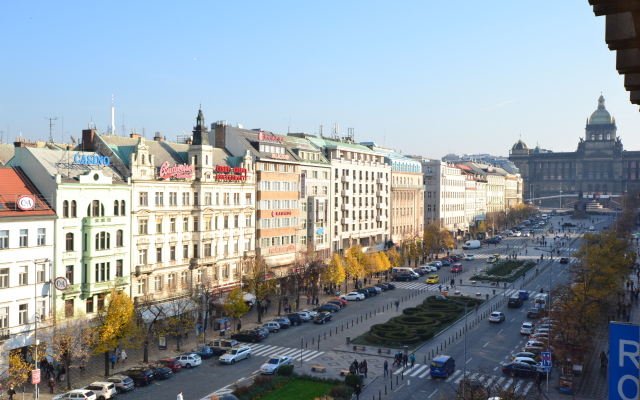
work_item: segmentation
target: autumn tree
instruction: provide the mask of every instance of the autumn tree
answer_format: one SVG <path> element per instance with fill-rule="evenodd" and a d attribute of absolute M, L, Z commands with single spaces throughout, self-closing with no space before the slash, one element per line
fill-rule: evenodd
<path fill-rule="evenodd" d="M 135 319 L 135 311 L 133 302 L 125 292 L 114 289 L 105 297 L 105 304 L 95 315 L 95 321 L 96 325 L 93 329 L 94 346 L 93 355 L 104 354 L 105 377 L 109 375 L 109 351 L 114 350 L 117 346 L 122 345 L 126 347 L 137 347 L 140 335 Z"/>
<path fill-rule="evenodd" d="M 380 272 L 388 271 L 391 267 L 391 264 L 385 252 L 381 251 L 377 253 L 380 260 Z"/>
<path fill-rule="evenodd" d="M 454 247 L 454 241 L 452 236 L 451 233 L 444 229 L 439 230 L 439 242 L 442 248 L 449 249 Z"/>
<path fill-rule="evenodd" d="M 364 260 L 365 256 L 360 245 L 355 245 L 346 250 L 344 262 L 344 266 L 346 275 L 348 279 L 352 279 L 357 282 L 362 276 L 363 278 L 365 272 L 364 267 Z"/>
<path fill-rule="evenodd" d="M 246 314 L 249 310 L 249 306 L 244 299 L 244 294 L 240 288 L 236 288 L 231 291 L 223 304 L 223 310 L 231 317 L 237 322 L 239 322 L 244 314 Z"/>
<path fill-rule="evenodd" d="M 346 279 L 346 275 L 342 257 L 338 253 L 334 253 L 323 272 L 322 277 L 323 282 L 328 282 L 335 286 L 339 286 Z"/>
<path fill-rule="evenodd" d="M 91 325 L 91 321 L 87 316 L 76 311 L 72 317 L 55 320 L 52 325 L 44 329 L 44 338 L 49 345 L 47 353 L 56 361 L 64 365 L 66 370 L 67 390 L 72 390 L 72 376 L 70 367 L 72 363 L 76 365 L 86 365 L 90 357 L 93 340 Z M 57 315 L 64 315 L 63 309 Z"/>
<path fill-rule="evenodd" d="M 423 235 L 423 245 L 425 249 L 428 253 L 433 254 L 437 252 L 440 246 L 439 239 L 439 233 L 440 229 L 437 223 L 430 223 L 425 229 Z"/>
<path fill-rule="evenodd" d="M 365 276 L 371 276 L 380 271 L 380 263 L 378 257 L 377 252 L 372 252 L 365 254 L 364 259 L 364 263 L 363 267 Z"/>
<path fill-rule="evenodd" d="M 143 347 L 143 361 L 148 363 L 149 343 L 161 333 L 162 329 L 161 325 L 165 316 L 163 305 L 154 300 L 148 294 L 139 298 L 138 304 L 135 309 L 136 316 Z"/>
<path fill-rule="evenodd" d="M 255 296 L 256 303 L 259 305 L 268 298 L 275 288 L 275 280 L 270 279 L 270 270 L 262 256 L 257 256 L 248 263 L 243 280 L 247 292 Z M 258 323 L 262 323 L 262 308 L 258 306 Z"/>
<path fill-rule="evenodd" d="M 24 358 L 22 353 L 18 350 L 12 350 L 10 354 L 8 362 L 9 366 L 7 372 L 9 378 L 12 383 L 16 386 L 21 386 L 25 384 L 28 380 L 30 373 L 34 366 L 32 363 L 28 363 Z"/>
<path fill-rule="evenodd" d="M 400 267 L 403 265 L 403 261 L 402 257 L 399 253 L 395 248 L 391 248 L 391 249 L 387 251 L 387 256 L 392 268 L 395 268 Z"/>
<path fill-rule="evenodd" d="M 164 327 L 161 334 L 175 335 L 176 339 L 177 350 L 180 351 L 180 347 L 183 335 L 187 332 L 195 327 L 195 321 L 197 317 L 198 306 L 189 296 L 189 292 L 185 291 L 178 295 L 172 296 L 170 300 L 164 304 L 166 315 L 164 322 Z"/>

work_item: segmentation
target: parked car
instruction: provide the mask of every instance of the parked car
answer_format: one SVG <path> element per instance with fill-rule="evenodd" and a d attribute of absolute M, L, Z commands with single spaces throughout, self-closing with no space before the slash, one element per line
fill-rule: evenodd
<path fill-rule="evenodd" d="M 385 283 L 386 287 L 387 285 L 388 290 L 392 290 L 397 288 L 396 287 L 393 283 L 389 282 Z"/>
<path fill-rule="evenodd" d="M 223 339 L 215 340 L 208 343 L 207 344 L 213 351 L 215 355 L 220 355 L 226 353 L 226 351 L 238 345 L 238 342 L 235 340 Z"/>
<path fill-rule="evenodd" d="M 535 366 L 530 365 L 526 363 L 513 362 L 502 366 L 503 373 L 511 375 L 513 377 L 534 377 L 540 374 L 542 374 L 542 370 Z"/>
<path fill-rule="evenodd" d="M 82 389 L 92 391 L 96 396 L 98 400 L 107 400 L 118 395 L 114 384 L 110 382 L 104 382 L 98 381 L 93 383 Z"/>
<path fill-rule="evenodd" d="M 313 318 L 318 314 L 314 311 L 308 310 L 301 310 L 303 311 L 299 311 L 301 312 L 309 314 L 311 318 Z"/>
<path fill-rule="evenodd" d="M 462 264 L 458 263 L 456 263 L 451 266 L 451 272 L 457 273 L 458 272 L 462 272 L 463 270 Z"/>
<path fill-rule="evenodd" d="M 521 327 L 520 329 L 520 333 L 523 334 L 529 335 L 533 333 L 534 333 L 535 325 L 532 323 L 528 322 L 524 322 Z"/>
<path fill-rule="evenodd" d="M 511 358 L 513 362 L 517 357 L 528 357 L 534 359 L 537 357 L 537 354 L 532 352 L 519 352 L 517 353 L 512 355 Z"/>
<path fill-rule="evenodd" d="M 442 266 L 442 262 L 438 261 L 434 261 L 429 265 L 434 266 L 439 270 Z"/>
<path fill-rule="evenodd" d="M 442 267 L 449 267 L 451 265 L 451 261 L 447 260 L 449 259 L 443 259 L 445 260 L 441 260 Z"/>
<path fill-rule="evenodd" d="M 134 382 L 134 386 L 146 386 L 154 380 L 154 374 L 152 370 L 148 369 L 144 370 L 127 370 L 119 373 L 125 375 L 131 378 Z"/>
<path fill-rule="evenodd" d="M 223 355 L 219 359 L 220 362 L 224 364 L 234 364 L 238 361 L 250 358 L 251 354 L 251 348 L 248 346 L 239 346 L 229 350 Z"/>
<path fill-rule="evenodd" d="M 523 351 L 527 351 L 533 349 L 540 351 L 544 351 L 547 347 L 548 346 L 544 343 L 539 341 L 531 340 L 525 344 L 524 349 Z"/>
<path fill-rule="evenodd" d="M 341 298 L 349 301 L 360 301 L 365 299 L 365 295 L 357 292 L 351 292 L 347 294 L 342 296 L 341 297 Z"/>
<path fill-rule="evenodd" d="M 347 300 L 346 300 L 339 298 L 333 298 L 335 299 L 331 299 L 331 301 L 338 301 L 342 306 L 346 306 L 348 304 Z"/>
<path fill-rule="evenodd" d="M 189 353 L 198 355 L 203 359 L 208 359 L 214 356 L 214 353 L 212 348 L 208 346 L 200 346 L 191 350 Z"/>
<path fill-rule="evenodd" d="M 291 365 L 292 361 L 292 358 L 288 356 L 274 355 L 265 363 L 259 369 L 262 374 L 275 374 L 281 366 L 286 365 Z"/>
<path fill-rule="evenodd" d="M 289 319 L 291 322 L 291 324 L 292 326 L 296 326 L 301 324 L 304 322 L 302 318 L 299 314 L 295 313 L 288 313 L 290 314 L 285 314 L 285 317 Z"/>
<path fill-rule="evenodd" d="M 431 275 L 426 279 L 426 283 L 429 284 L 434 284 L 439 282 L 439 276 L 437 275 Z"/>
<path fill-rule="evenodd" d="M 389 289 L 387 285 L 382 283 L 380 284 L 375 284 L 374 286 L 379 288 L 383 291 L 387 291 Z"/>
<path fill-rule="evenodd" d="M 101 380 L 101 382 L 106 382 L 113 383 L 118 394 L 124 393 L 133 389 L 135 385 L 133 380 L 127 376 L 117 374 Z"/>
<path fill-rule="evenodd" d="M 147 370 L 147 369 L 151 370 L 154 374 L 155 379 L 163 380 L 171 377 L 173 373 L 170 369 L 160 364 L 158 365 L 150 364 L 145 367 L 132 367 L 131 370 Z"/>
<path fill-rule="evenodd" d="M 459 257 L 456 255 L 452 255 L 448 258 L 453 262 L 455 262 L 459 261 Z"/>
<path fill-rule="evenodd" d="M 303 322 L 307 322 L 311 320 L 311 318 L 309 314 L 301 312 L 296 313 L 301 317 Z"/>
<path fill-rule="evenodd" d="M 324 304 L 320 306 L 315 309 L 318 312 L 328 311 L 331 312 L 335 312 L 339 311 L 339 307 L 333 304 L 327 303 Z"/>
<path fill-rule="evenodd" d="M 89 390 L 81 389 L 76 389 L 53 397 L 53 400 L 65 400 L 69 399 L 80 400 L 96 400 L 96 395 L 93 391 Z"/>
<path fill-rule="evenodd" d="M 263 324 L 263 327 L 267 329 L 271 332 L 277 332 L 280 330 L 280 326 L 279 323 L 272 321 L 271 321 Z"/>
<path fill-rule="evenodd" d="M 165 366 L 163 367 L 170 369 L 174 372 L 174 373 L 180 371 L 182 368 L 182 363 L 179 361 L 173 358 L 164 358 L 159 360 L 154 364 Z"/>
<path fill-rule="evenodd" d="M 362 294 L 367 298 L 371 297 L 371 295 L 369 291 L 365 289 L 360 289 L 356 291 L 361 294 Z"/>
<path fill-rule="evenodd" d="M 243 331 L 236 332 L 231 335 L 231 338 L 239 341 L 255 343 L 261 341 L 266 337 L 261 333 L 254 330 L 241 330 Z M 296 324 L 302 323 L 300 319 Z"/>
<path fill-rule="evenodd" d="M 505 319 L 505 315 L 501 312 L 493 311 L 495 312 L 492 312 L 489 318 L 489 322 L 493 322 L 500 323 L 504 321 Z"/>
<path fill-rule="evenodd" d="M 261 333 L 262 333 L 265 338 L 269 336 L 270 331 L 266 328 L 262 326 L 254 326 L 253 328 L 249 328 L 249 329 L 257 331 Z"/>
<path fill-rule="evenodd" d="M 378 292 L 375 288 L 371 287 L 366 287 L 365 290 L 369 291 L 370 297 L 376 296 L 378 293 Z"/>
<path fill-rule="evenodd" d="M 539 318 L 541 315 L 541 311 L 543 311 L 539 308 L 530 308 L 527 312 L 527 317 L 530 318 Z"/>
<path fill-rule="evenodd" d="M 541 365 L 539 362 L 535 361 L 533 357 L 516 357 L 513 361 L 513 362 L 522 363 L 526 363 L 533 366 L 537 366 L 541 367 Z"/>
<path fill-rule="evenodd" d="M 202 363 L 202 359 L 196 354 L 184 354 L 182 355 L 176 356 L 175 359 L 181 363 L 183 367 L 187 368 L 188 369 L 199 365 Z"/>
<path fill-rule="evenodd" d="M 319 324 L 323 324 L 332 319 L 332 317 L 331 312 L 326 311 L 319 313 L 314 319 L 314 323 Z"/>
<path fill-rule="evenodd" d="M 420 276 L 423 276 L 425 274 L 425 270 L 424 272 L 421 268 L 415 268 L 417 269 L 412 270 Z"/>
<path fill-rule="evenodd" d="M 275 318 L 270 322 L 276 322 L 280 325 L 281 329 L 287 329 L 291 326 L 291 322 L 288 318 L 284 318 L 278 317 L 280 318 Z"/>

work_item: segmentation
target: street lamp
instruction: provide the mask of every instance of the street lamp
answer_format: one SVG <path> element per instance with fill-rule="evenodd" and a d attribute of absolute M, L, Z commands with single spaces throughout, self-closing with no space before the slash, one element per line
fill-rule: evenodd
<path fill-rule="evenodd" d="M 463 383 L 463 398 L 466 398 L 466 375 L 467 353 L 467 340 L 466 342 L 467 334 L 467 318 L 468 314 L 467 309 L 467 303 L 451 299 L 449 299 L 442 295 L 437 295 L 436 298 L 442 300 L 450 301 L 458 305 L 463 305 L 465 308 L 465 318 L 464 341 L 464 354 L 463 377 L 462 381 Z"/>
<path fill-rule="evenodd" d="M 38 279 L 37 272 L 37 265 L 49 263 L 51 261 L 47 258 L 48 259 L 37 259 L 33 261 L 34 265 L 34 340 L 35 356 L 34 361 L 35 365 L 34 370 L 38 370 L 38 351 L 37 328 L 37 323 L 40 316 L 37 314 L 38 310 L 37 301 L 37 289 Z M 39 390 L 38 383 L 40 382 L 34 382 L 34 396 L 35 400 L 38 400 L 39 396 Z M 33 381 L 33 374 L 32 379 Z"/>

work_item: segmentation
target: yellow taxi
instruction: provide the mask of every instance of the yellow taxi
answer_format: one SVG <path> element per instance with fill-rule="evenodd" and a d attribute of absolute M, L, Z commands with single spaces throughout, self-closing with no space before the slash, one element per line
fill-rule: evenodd
<path fill-rule="evenodd" d="M 439 282 L 439 276 L 437 275 L 431 275 L 426 279 L 426 283 L 429 284 L 434 284 Z"/>
<path fill-rule="evenodd" d="M 489 263 L 493 263 L 499 260 L 500 258 L 500 254 L 494 254 L 488 258 L 486 262 Z"/>

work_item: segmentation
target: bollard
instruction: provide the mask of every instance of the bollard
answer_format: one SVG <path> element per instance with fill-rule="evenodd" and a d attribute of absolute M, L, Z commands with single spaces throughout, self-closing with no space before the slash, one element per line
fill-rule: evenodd
<path fill-rule="evenodd" d="M 362 316 L 361 314 L 360 321 L 361 323 L 362 321 Z"/>
<path fill-rule="evenodd" d="M 324 334 L 324 338 L 326 341 L 326 331 Z"/>
<path fill-rule="evenodd" d="M 309 341 L 305 340 L 305 348 L 308 348 L 308 342 Z"/>
<path fill-rule="evenodd" d="M 381 390 L 379 390 L 379 400 L 381 400 Z"/>
<path fill-rule="evenodd" d="M 344 325 L 342 323 L 341 325 L 341 331 L 345 330 L 344 329 Z"/>
<path fill-rule="evenodd" d="M 338 330 L 336 326 L 336 335 L 338 332 Z"/>
<path fill-rule="evenodd" d="M 332 336 L 332 332 L 330 329 L 330 338 Z M 325 333 L 325 337 L 326 339 L 326 335 Z"/>
<path fill-rule="evenodd" d="M 399 377 L 400 376 L 396 375 L 396 385 L 400 384 L 399 383 Z"/>
<path fill-rule="evenodd" d="M 387 385 L 385 385 L 385 395 L 387 395 Z"/>
<path fill-rule="evenodd" d="M 315 339 L 316 338 L 312 337 L 312 345 L 315 344 Z"/>
<path fill-rule="evenodd" d="M 401 379 L 404 380 L 404 375 L 403 377 L 404 373 L 405 372 L 401 372 Z"/>
<path fill-rule="evenodd" d="M 368 318 L 368 316 L 366 313 L 365 315 L 365 320 L 369 319 Z"/>
<path fill-rule="evenodd" d="M 320 341 L 319 339 L 317 346 L 318 350 L 320 349 Z"/>
<path fill-rule="evenodd" d="M 393 390 L 393 382 L 392 375 L 390 380 L 391 384 L 390 389 Z"/>

